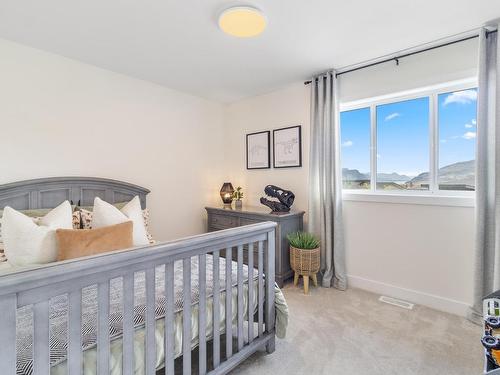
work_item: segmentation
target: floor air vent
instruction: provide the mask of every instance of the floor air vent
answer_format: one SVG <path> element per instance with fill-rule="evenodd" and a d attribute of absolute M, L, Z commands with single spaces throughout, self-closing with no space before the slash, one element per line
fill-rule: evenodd
<path fill-rule="evenodd" d="M 405 309 L 412 310 L 414 306 L 414 304 L 401 300 L 385 296 L 381 296 L 379 299 L 379 301 L 396 306 L 400 307 Z"/>

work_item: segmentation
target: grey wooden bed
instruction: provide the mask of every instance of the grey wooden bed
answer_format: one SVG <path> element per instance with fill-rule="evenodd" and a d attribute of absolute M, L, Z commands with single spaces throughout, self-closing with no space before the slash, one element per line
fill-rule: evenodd
<path fill-rule="evenodd" d="M 197 261 L 198 298 L 196 305 L 190 292 L 182 292 L 182 338 L 191 337 L 191 309 L 198 309 L 198 374 L 225 374 L 257 350 L 265 347 L 268 353 L 274 352 L 275 328 L 274 287 L 275 223 L 266 222 L 118 252 L 55 263 L 33 269 L 8 273 L 0 276 L 0 362 L 3 374 L 16 374 L 17 357 L 16 346 L 17 333 L 16 322 L 20 309 L 30 306 L 33 312 L 33 374 L 46 375 L 51 373 L 50 353 L 50 312 L 52 299 L 63 295 L 68 298 L 66 374 L 81 374 L 84 349 L 82 347 L 82 291 L 91 286 L 96 286 L 97 321 L 96 366 L 98 375 L 110 373 L 110 283 L 120 277 L 123 283 L 122 318 L 122 374 L 134 375 L 134 333 L 137 328 L 134 324 L 134 280 L 138 273 L 144 273 L 145 310 L 144 314 L 145 348 L 144 374 L 156 373 L 156 343 L 155 339 L 157 278 L 160 267 L 164 281 L 164 368 L 167 375 L 174 374 L 174 265 L 182 264 L 182 290 L 191 290 L 191 269 L 193 259 Z M 17 209 L 53 208 L 66 199 L 85 206 L 93 204 L 94 197 L 98 196 L 111 203 L 127 201 L 138 194 L 144 209 L 149 190 L 132 184 L 108 179 L 80 177 L 59 177 L 32 180 L 0 185 L 0 210 L 7 205 Z M 182 339 L 182 374 L 192 374 L 192 340 Z M 251 302 L 246 312 L 249 323 L 244 327 L 243 297 L 245 292 L 248 301 L 257 300 L 255 311 L 251 311 Z M 237 300 L 237 322 L 234 328 L 231 319 L 225 319 L 224 327 L 220 325 L 222 315 L 232 317 L 233 299 Z M 221 285 L 219 277 L 213 277 L 211 284 L 207 285 L 207 265 L 211 274 L 223 276 L 225 285 Z M 213 316 L 211 329 L 213 333 L 211 337 L 207 335 L 207 312 Z M 221 336 L 225 336 L 225 355 L 221 349 Z M 244 252 L 248 252 L 248 266 L 243 264 Z M 211 341 L 212 352 L 208 353 L 207 341 Z M 222 263 L 226 257 L 237 261 Z M 212 310 L 206 311 L 210 297 Z M 258 249 L 254 261 L 254 246 Z M 232 266 L 237 269 L 236 278 Z M 233 348 L 233 336 L 237 342 Z M 210 286 L 211 295 L 206 294 Z"/>

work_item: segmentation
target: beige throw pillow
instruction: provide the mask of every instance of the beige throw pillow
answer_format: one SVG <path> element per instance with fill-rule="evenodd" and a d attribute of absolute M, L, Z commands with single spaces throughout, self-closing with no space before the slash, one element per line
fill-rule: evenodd
<path fill-rule="evenodd" d="M 130 220 L 126 222 L 96 229 L 81 229 L 77 230 L 69 229 L 58 229 L 56 233 L 58 252 L 57 260 L 59 261 L 94 255 L 107 252 L 125 249 L 133 247 L 133 224 Z"/>

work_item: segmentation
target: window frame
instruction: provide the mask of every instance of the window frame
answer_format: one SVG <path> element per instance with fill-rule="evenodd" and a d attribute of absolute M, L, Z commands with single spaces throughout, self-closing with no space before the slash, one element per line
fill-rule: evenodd
<path fill-rule="evenodd" d="M 477 89 L 477 78 L 469 78 L 463 80 L 450 82 L 366 99 L 339 104 L 339 133 L 341 132 L 340 119 L 340 112 L 355 110 L 365 108 L 370 108 L 370 189 L 343 189 L 343 199 L 350 200 L 396 203 L 405 203 L 439 205 L 474 206 L 475 191 L 462 191 L 440 190 L 438 183 L 439 155 L 439 118 L 438 95 L 470 89 Z M 377 180 L 377 136 L 376 109 L 378 105 L 390 104 L 419 98 L 429 97 L 429 190 L 410 190 L 392 191 L 377 190 L 376 186 Z"/>

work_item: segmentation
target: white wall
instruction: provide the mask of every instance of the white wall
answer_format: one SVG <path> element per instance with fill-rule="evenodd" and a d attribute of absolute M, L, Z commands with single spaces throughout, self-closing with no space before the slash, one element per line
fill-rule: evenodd
<path fill-rule="evenodd" d="M 309 128 L 309 88 L 300 82 L 277 92 L 224 106 L 37 50 L 0 40 L 0 183 L 40 177 L 74 175 L 105 177 L 127 181 L 151 188 L 148 204 L 152 212 L 153 234 L 160 239 L 169 239 L 204 231 L 204 205 L 218 202 L 218 191 L 224 179 L 244 188 L 247 203 L 257 204 L 264 186 L 270 183 L 293 190 L 297 197 L 295 207 L 307 211 L 307 192 Z M 345 202 L 347 265 L 351 284 L 461 314 L 471 299 L 473 220 L 473 208 L 357 202 Z M 477 58 L 475 43 L 467 43 L 427 54 L 403 60 L 399 71 L 389 64 L 341 77 L 343 102 L 470 76 Z M 245 133 L 278 128 L 297 124 L 303 125 L 303 168 L 250 171 L 245 170 Z"/>
<path fill-rule="evenodd" d="M 477 74 L 478 52 L 478 40 L 474 39 L 434 50 L 400 59 L 399 67 L 393 61 L 340 76 L 340 90 L 342 101 L 346 102 L 399 92 L 472 77 Z"/>
<path fill-rule="evenodd" d="M 350 285 L 359 287 L 455 313 L 464 315 L 472 297 L 472 285 L 473 207 L 449 207 L 425 205 L 345 201 L 344 206 L 346 229 L 347 268 Z M 294 191 L 296 195 L 295 208 L 307 211 L 309 120 L 309 88 L 299 82 L 280 91 L 234 103 L 227 107 L 225 115 L 226 128 L 229 135 L 226 142 L 228 153 L 231 157 L 230 179 L 244 188 L 247 204 L 257 204 L 264 186 L 271 183 Z M 473 41 L 402 60 L 399 69 L 389 64 L 341 77 L 341 94 L 343 102 L 470 77 L 475 74 L 477 42 Z M 303 168 L 259 170 L 245 171 L 245 133 L 288 126 L 296 124 L 303 125 L 304 164 Z"/>
<path fill-rule="evenodd" d="M 267 183 L 283 187 L 293 191 L 297 197 L 294 204 L 294 208 L 307 211 L 307 186 L 309 155 L 309 92 L 304 86 L 302 82 L 281 91 L 270 94 L 249 99 L 227 106 L 225 113 L 225 121 L 227 130 L 226 147 L 230 173 L 227 173 L 233 184 L 242 186 L 245 194 L 244 202 L 251 204 L 260 204 L 259 198 L 264 195 L 263 190 Z M 257 170 L 246 170 L 245 141 L 247 133 L 274 129 L 293 125 L 302 125 L 302 139 L 303 151 L 302 168 Z"/>
<path fill-rule="evenodd" d="M 222 107 L 218 104 L 54 55 L 0 39 L 0 183 L 40 177 L 73 175 L 106 177 L 130 182 L 149 188 L 148 205 L 151 210 L 152 232 L 159 239 L 170 239 L 204 231 L 204 206 L 217 196 L 217 189 L 221 179 L 218 175 L 221 157 Z"/>

